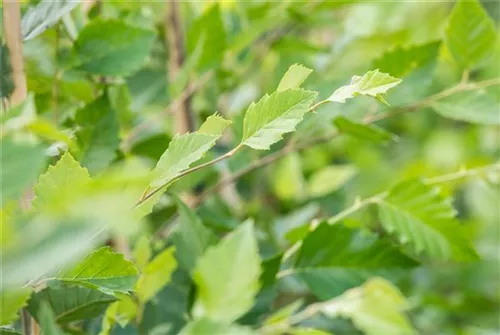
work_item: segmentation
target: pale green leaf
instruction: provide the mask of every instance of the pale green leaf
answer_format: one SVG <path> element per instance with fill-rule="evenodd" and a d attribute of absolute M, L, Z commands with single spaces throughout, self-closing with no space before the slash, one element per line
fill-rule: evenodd
<path fill-rule="evenodd" d="M 132 296 L 125 294 L 117 293 L 116 295 L 119 300 L 111 304 L 107 309 L 102 321 L 102 327 L 99 335 L 109 335 L 115 324 L 119 324 L 122 327 L 124 327 L 137 316 L 137 305 Z"/>
<path fill-rule="evenodd" d="M 151 257 L 152 253 L 150 244 L 150 240 L 147 235 L 142 235 L 135 244 L 133 251 L 133 255 L 135 262 L 135 264 L 139 270 L 142 270 L 146 265 Z"/>
<path fill-rule="evenodd" d="M 202 256 L 206 250 L 216 239 L 215 235 L 207 228 L 203 224 L 194 211 L 188 207 L 178 198 L 177 204 L 179 215 L 179 223 L 172 235 L 172 240 L 176 248 L 176 257 L 180 265 L 187 271 L 191 271 L 194 267 L 198 258 Z"/>
<path fill-rule="evenodd" d="M 264 326 L 265 325 L 271 325 L 280 323 L 287 319 L 293 314 L 297 312 L 301 307 L 303 305 L 303 301 L 301 300 L 297 300 L 281 308 L 274 312 L 263 321 Z"/>
<path fill-rule="evenodd" d="M 405 76 L 414 70 L 434 60 L 437 58 L 439 49 L 441 45 L 441 41 L 434 41 L 419 45 L 400 46 L 385 53 L 378 58 L 374 60 L 372 66 L 378 69 L 382 72 L 387 73 L 395 77 L 403 77 Z"/>
<path fill-rule="evenodd" d="M 65 144 L 71 150 L 78 151 L 78 148 L 76 144 L 69 135 L 57 128 L 57 126 L 52 123 L 40 118 L 38 118 L 27 124 L 24 129 L 25 129 L 43 139 L 50 141 L 61 142 Z"/>
<path fill-rule="evenodd" d="M 380 240 L 366 232 L 350 229 L 341 224 L 330 225 L 326 223 L 322 223 L 303 240 L 294 268 L 290 270 L 293 275 L 303 280 L 320 299 L 328 299 L 338 295 L 348 289 L 361 284 L 372 275 L 390 276 L 417 265 L 417 262 L 403 253 L 386 241 Z"/>
<path fill-rule="evenodd" d="M 153 172 L 153 179 L 149 186 L 153 187 L 157 187 L 165 185 L 183 171 L 190 167 L 191 164 L 197 161 L 213 146 L 224 130 L 230 123 L 216 114 L 205 121 L 197 132 L 184 134 L 175 136 L 170 143 L 167 149 L 160 158 Z"/>
<path fill-rule="evenodd" d="M 281 199 L 286 201 L 295 200 L 300 200 L 305 195 L 305 182 L 302 170 L 302 164 L 300 156 L 298 153 L 292 153 L 279 160 L 274 168 L 270 177 L 271 181 L 271 185 L 276 195 Z"/>
<path fill-rule="evenodd" d="M 297 328 L 293 328 L 289 330 L 289 331 L 291 335 L 334 335 L 334 334 L 330 332 L 326 332 L 318 329 L 310 328 L 304 328 L 301 327 Z"/>
<path fill-rule="evenodd" d="M 49 0 L 43 0 L 34 7 L 29 8 L 22 18 L 21 25 L 23 40 L 28 40 L 39 35 L 58 22 L 58 20 L 75 8 L 82 0 L 61 0 L 57 1 Z"/>
<path fill-rule="evenodd" d="M 337 165 L 335 166 L 331 165 L 323 168 L 314 173 L 310 178 L 308 182 L 308 187 L 307 187 L 309 196 L 316 197 L 320 197 L 326 195 L 335 191 L 342 187 L 346 183 L 357 174 L 357 169 L 352 165 Z"/>
<path fill-rule="evenodd" d="M 193 311 L 197 317 L 205 316 L 215 321 L 232 322 L 249 310 L 253 304 L 254 298 L 259 289 L 260 261 L 254 230 L 252 223 L 248 222 L 243 225 L 228 235 L 216 245 L 209 248 L 197 262 L 193 275 L 193 279 L 198 289 L 198 293 Z"/>
<path fill-rule="evenodd" d="M 241 326 L 234 324 L 221 323 L 204 318 L 197 320 L 190 323 L 183 328 L 179 335 L 241 335 L 258 335 L 250 328 Z"/>
<path fill-rule="evenodd" d="M 56 323 L 63 324 L 75 321 L 95 318 L 99 316 L 108 306 L 116 300 L 114 296 L 106 294 L 100 291 L 81 286 L 67 284 L 62 282 L 51 282 L 47 287 L 33 295 L 29 302 L 28 307 L 29 312 L 37 319 L 41 306 L 45 302 L 49 305 L 54 314 L 54 320 Z"/>
<path fill-rule="evenodd" d="M 409 244 L 416 253 L 424 253 L 433 258 L 442 259 L 454 258 L 460 260 L 476 259 L 477 255 L 471 243 L 465 236 L 460 226 L 455 219 L 455 211 L 451 204 L 451 199 L 447 199 L 441 196 L 438 188 L 428 186 L 417 180 L 410 180 L 399 184 L 392 188 L 386 198 L 378 203 L 380 221 L 385 231 L 398 237 L 400 244 Z"/>
<path fill-rule="evenodd" d="M 393 77 L 386 73 L 382 73 L 377 69 L 375 70 L 369 71 L 361 77 L 357 76 L 352 77 L 350 84 L 339 88 L 327 99 L 328 101 L 344 103 L 348 99 L 353 98 L 359 95 L 364 95 L 379 99 L 383 99 L 381 95 L 387 93 L 392 88 L 403 82 L 401 79 Z"/>
<path fill-rule="evenodd" d="M 491 125 L 500 125 L 500 111 L 498 107 L 499 102 L 490 94 L 483 90 L 476 90 L 474 91 L 462 92 L 434 102 L 431 105 L 436 112 L 442 116 L 447 118 L 480 124 Z"/>
<path fill-rule="evenodd" d="M 268 150 L 271 145 L 282 139 L 283 134 L 294 131 L 296 126 L 302 119 L 305 114 L 310 110 L 310 106 L 316 97 L 318 93 L 299 89 L 289 89 L 282 91 L 277 91 L 270 95 L 267 94 L 256 103 L 252 103 L 247 110 L 243 122 L 243 134 L 241 143 L 255 149 L 264 150 Z"/>
<path fill-rule="evenodd" d="M 83 28 L 74 44 L 74 51 L 78 58 L 78 64 L 77 69 L 82 70 L 88 73 L 109 76 L 124 76 L 129 75 L 136 71 L 144 64 L 152 46 L 155 38 L 155 31 L 148 30 L 133 26 L 126 25 L 123 21 L 113 20 L 105 21 L 98 19 L 92 21 Z"/>
<path fill-rule="evenodd" d="M 38 182 L 35 186 L 35 198 L 33 201 L 33 205 L 36 210 L 41 211 L 52 206 L 52 202 L 62 198 L 73 192 L 73 190 L 78 189 L 83 186 L 89 184 L 91 180 L 87 170 L 81 166 L 72 156 L 69 152 L 66 152 L 55 165 L 50 166 L 45 174 L 40 176 Z"/>
<path fill-rule="evenodd" d="M 1 195 L 1 203 L 3 208 L 7 200 L 19 198 L 27 187 L 31 185 L 36 179 L 43 166 L 45 160 L 43 147 L 36 145 L 36 146 L 24 143 L 16 143 L 9 137 L 1 139 L 0 161 L 1 167 L 0 183 Z"/>
<path fill-rule="evenodd" d="M 449 17 L 445 32 L 445 42 L 453 57 L 458 64 L 463 68 L 473 68 L 481 61 L 492 55 L 497 43 L 496 41 L 497 35 L 494 22 L 488 15 L 478 0 L 460 0 L 453 9 Z"/>
<path fill-rule="evenodd" d="M 415 330 L 412 326 L 404 312 L 407 307 L 406 299 L 402 295 L 397 288 L 385 280 L 378 278 L 372 278 L 360 287 L 354 288 L 348 291 L 338 298 L 332 300 L 322 305 L 322 312 L 331 317 L 343 317 L 350 318 L 356 327 L 362 331 L 367 335 L 378 335 L 382 334 L 391 335 L 405 335 L 416 334 Z"/>
<path fill-rule="evenodd" d="M 164 250 L 153 258 L 151 262 L 145 267 L 135 287 L 136 295 L 139 300 L 144 304 L 151 299 L 166 285 L 170 282 L 172 274 L 176 268 L 177 264 L 174 255 L 175 248 L 171 247 Z"/>
<path fill-rule="evenodd" d="M 100 290 L 106 293 L 117 291 L 120 292 L 126 292 L 132 290 L 137 280 L 138 275 L 138 271 L 131 262 L 125 259 L 123 255 L 112 251 L 109 247 L 103 247 L 92 253 L 76 266 L 68 271 L 64 271 L 57 275 L 57 278 L 70 283 L 76 283 Z"/>
<path fill-rule="evenodd" d="M 44 301 L 42 301 L 39 308 L 37 318 L 39 326 L 41 331 L 41 335 L 69 335 L 61 329 L 57 324 L 55 320 L 55 316 L 48 303 Z"/>
<path fill-rule="evenodd" d="M 300 86 L 307 78 L 312 72 L 312 70 L 305 67 L 299 64 L 293 64 L 287 71 L 282 78 L 278 86 L 277 91 L 283 91 L 289 89 L 299 88 Z"/>
<path fill-rule="evenodd" d="M 350 121 L 349 119 L 342 117 L 338 117 L 334 120 L 334 124 L 341 133 L 344 133 L 360 139 L 376 143 L 385 143 L 391 141 L 395 141 L 397 138 L 397 136 L 386 131 L 385 130 L 374 125 L 366 125 Z"/>
<path fill-rule="evenodd" d="M 19 311 L 26 305 L 27 301 L 30 296 L 32 292 L 32 287 L 26 287 L 24 288 L 18 288 L 0 292 L 0 325 L 7 325 L 13 322 L 19 318 Z"/>

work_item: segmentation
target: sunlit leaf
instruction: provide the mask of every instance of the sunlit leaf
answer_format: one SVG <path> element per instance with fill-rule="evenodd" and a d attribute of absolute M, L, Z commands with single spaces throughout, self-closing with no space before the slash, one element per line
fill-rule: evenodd
<path fill-rule="evenodd" d="M 308 111 L 317 94 L 316 92 L 308 91 L 300 89 L 289 89 L 282 91 L 277 91 L 270 95 L 267 94 L 256 103 L 252 103 L 247 110 L 243 122 L 243 135 L 241 143 L 255 149 L 264 150 L 268 150 L 271 145 L 281 140 L 284 134 L 294 131 L 296 126 Z"/>
<path fill-rule="evenodd" d="M 28 287 L 23 288 L 13 288 L 9 290 L 0 292 L 0 325 L 7 325 L 11 323 L 19 318 L 19 312 L 27 303 L 27 301 L 30 296 L 32 292 L 32 288 Z"/>
<path fill-rule="evenodd" d="M 339 189 L 353 177 L 357 174 L 357 170 L 354 166 L 350 165 L 334 165 L 330 166 L 327 166 L 319 170 L 313 174 L 310 178 L 308 182 L 308 194 L 313 197 L 318 197 L 326 195 Z"/>
<path fill-rule="evenodd" d="M 216 335 L 214 334 L 223 335 L 257 335 L 251 328 L 241 326 L 233 324 L 221 323 L 213 321 L 203 318 L 190 323 L 181 331 L 179 335 Z"/>
<path fill-rule="evenodd" d="M 287 71 L 282 78 L 278 86 L 277 91 L 283 91 L 289 89 L 299 88 L 300 86 L 307 78 L 312 72 L 312 70 L 305 67 L 299 64 L 293 64 Z"/>
<path fill-rule="evenodd" d="M 138 271 L 131 262 L 125 259 L 123 255 L 112 251 L 109 247 L 103 247 L 92 253 L 76 266 L 68 271 L 64 271 L 57 275 L 57 278 L 69 283 L 76 283 L 100 290 L 106 293 L 117 291 L 120 292 L 126 292 L 132 290 L 138 277 Z"/>

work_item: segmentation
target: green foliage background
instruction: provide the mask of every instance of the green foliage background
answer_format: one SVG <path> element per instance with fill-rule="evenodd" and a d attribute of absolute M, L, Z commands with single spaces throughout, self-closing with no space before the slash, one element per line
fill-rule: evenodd
<path fill-rule="evenodd" d="M 426 2 L 290 1 L 179 1 L 180 19 L 187 54 L 175 77 L 169 72 L 168 1 L 100 1 L 90 5 L 64 1 L 22 2 L 24 63 L 29 95 L 23 103 L 13 107 L 8 99 L 13 89 L 11 62 L 3 35 L 0 55 L 1 135 L 1 334 L 22 334 L 27 321 L 38 324 L 37 334 L 128 334 L 232 334 L 395 334 L 494 334 L 500 331 L 499 171 L 500 137 L 500 54 L 498 28 L 500 5 L 493 1 Z M 176 109 L 189 102 L 195 126 L 190 133 L 176 134 Z"/>

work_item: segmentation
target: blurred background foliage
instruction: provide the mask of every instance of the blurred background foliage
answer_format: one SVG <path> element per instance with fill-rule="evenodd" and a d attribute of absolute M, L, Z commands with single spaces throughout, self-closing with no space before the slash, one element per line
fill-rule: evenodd
<path fill-rule="evenodd" d="M 357 120 L 416 102 L 461 82 L 464 68 L 456 62 L 443 40 L 453 1 L 183 1 L 179 3 L 186 46 L 185 62 L 174 78 L 170 73 L 164 1 L 98 1 L 78 6 L 45 32 L 24 42 L 24 61 L 29 95 L 25 102 L 2 113 L 2 165 L 15 164 L 16 176 L 2 175 L 2 180 L 18 182 L 11 194 L 2 189 L 2 242 L 4 285 L 12 278 L 29 280 L 88 252 L 92 247 L 106 242 L 106 235 L 89 240 L 102 229 L 102 220 L 114 228 L 109 236 L 125 236 L 132 250 L 144 236 L 153 238 L 153 250 L 160 251 L 170 242 L 163 237 L 177 218 L 175 194 L 209 191 L 218 180 L 248 166 L 269 152 L 243 150 L 227 161 L 185 177 L 171 187 L 141 224 L 120 209 L 133 204 L 143 190 L 142 172 L 154 166 L 176 132 L 174 106 L 188 89 L 194 91 L 189 101 L 196 129 L 214 110 L 233 121 L 233 127 L 203 160 L 220 155 L 238 143 L 244 113 L 249 103 L 274 90 L 286 70 L 296 62 L 315 70 L 303 86 L 319 92 L 320 99 L 327 98 L 333 90 L 348 83 L 351 77 L 378 68 L 404 81 L 386 96 L 391 108 L 369 98 L 351 99 L 345 104 L 328 104 L 307 116 L 295 132 L 270 149 L 275 153 L 291 143 L 301 143 L 335 131 L 333 120 L 340 115 Z M 500 153 L 500 128 L 496 125 L 463 122 L 441 116 L 429 105 L 379 122 L 378 126 L 398 136 L 396 141 L 375 143 L 351 136 L 341 136 L 297 152 L 247 174 L 221 190 L 209 193 L 196 210 L 203 223 L 219 234 L 229 232 L 250 216 L 255 222 L 261 256 L 270 262 L 290 245 L 289 232 L 317 218 L 331 217 L 360 198 L 384 191 L 403 179 L 440 175 L 496 162 Z M 500 280 L 499 255 L 500 190 L 494 177 L 445 183 L 442 192 L 453 197 L 459 218 L 480 255 L 480 260 L 468 263 L 448 263 L 432 260 L 393 279 L 410 303 L 409 317 L 420 334 L 496 334 L 499 329 Z M 75 187 L 60 194 L 74 205 L 47 209 L 45 216 L 38 216 L 14 199 L 30 199 L 32 195 L 15 191 L 33 186 L 39 174 L 67 148 L 100 182 L 89 189 Z M 192 284 L 186 273 L 177 270 L 171 282 L 145 306 L 144 316 L 139 325 L 141 334 L 176 334 L 185 322 L 184 313 L 193 300 Z M 253 310 L 242 319 L 248 325 L 301 296 L 307 302 L 317 300 L 299 279 L 291 276 L 260 292 Z M 474 65 L 466 75 L 471 82 L 500 77 L 500 49 L 496 35 L 493 55 Z M 461 94 L 451 96 L 449 103 L 463 103 L 467 109 L 487 107 L 499 118 L 500 89 L 498 85 L 487 88 L 488 99 L 460 102 Z M 318 316 L 306 324 L 337 334 L 358 333 L 348 321 Z M 351 227 L 367 227 L 377 221 L 375 210 L 367 209 L 344 220 Z M 8 59 L 2 50 L 2 98 L 12 89 L 8 81 Z M 482 5 L 498 27 L 500 2 L 483 0 Z M 112 334 L 135 334 L 134 325 L 116 328 Z M 101 320 L 88 321 L 89 334 L 97 333 Z M 132 184 L 125 194 L 117 186 L 122 179 Z M 23 14 L 38 1 L 22 2 Z M 8 159 L 21 151 L 25 161 Z"/>

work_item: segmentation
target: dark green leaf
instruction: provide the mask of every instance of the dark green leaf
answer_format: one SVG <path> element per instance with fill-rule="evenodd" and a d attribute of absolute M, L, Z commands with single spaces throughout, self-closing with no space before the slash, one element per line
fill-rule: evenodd
<path fill-rule="evenodd" d="M 373 125 L 366 125 L 358 123 L 353 122 L 348 119 L 344 117 L 340 116 L 334 120 L 334 124 L 340 132 L 347 134 L 360 139 L 376 143 L 385 143 L 390 141 L 394 141 L 398 138 L 396 136 L 388 132 L 383 129 Z"/>

